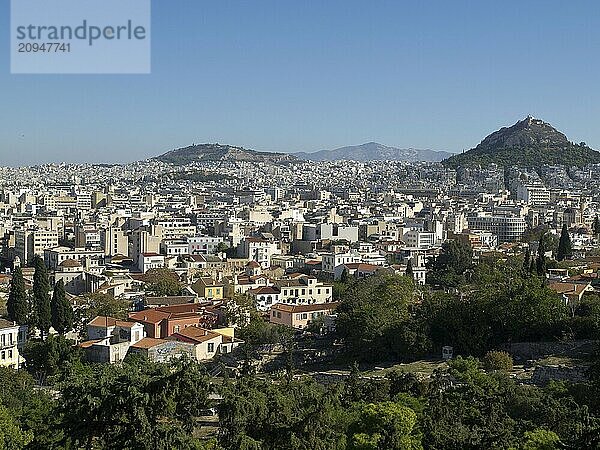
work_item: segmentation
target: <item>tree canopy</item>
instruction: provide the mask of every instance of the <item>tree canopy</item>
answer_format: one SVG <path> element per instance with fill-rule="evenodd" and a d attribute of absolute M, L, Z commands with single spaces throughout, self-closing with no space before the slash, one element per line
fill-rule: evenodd
<path fill-rule="evenodd" d="M 28 297 L 22 272 L 21 267 L 16 267 L 12 275 L 8 300 L 7 303 L 7 307 L 9 320 L 13 321 L 20 325 L 23 325 L 28 323 L 30 309 L 29 304 Z"/>

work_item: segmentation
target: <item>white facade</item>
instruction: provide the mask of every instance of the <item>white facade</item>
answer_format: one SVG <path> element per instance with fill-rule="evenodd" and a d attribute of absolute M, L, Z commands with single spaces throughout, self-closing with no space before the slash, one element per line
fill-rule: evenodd
<path fill-rule="evenodd" d="M 24 345 L 26 337 L 26 327 L 4 319 L 0 319 L 0 367 L 5 367 L 17 369 L 21 366 L 22 360 L 19 350 Z"/>

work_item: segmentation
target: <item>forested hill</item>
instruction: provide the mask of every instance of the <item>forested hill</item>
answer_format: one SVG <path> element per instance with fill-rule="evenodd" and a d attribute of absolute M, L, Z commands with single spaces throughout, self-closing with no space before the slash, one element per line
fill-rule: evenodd
<path fill-rule="evenodd" d="M 443 161 L 444 165 L 454 168 L 462 166 L 485 166 L 493 163 L 504 167 L 509 166 L 536 167 L 544 164 L 572 166 L 582 166 L 592 163 L 600 163 L 600 152 L 591 149 L 584 143 L 577 144 L 570 142 L 566 136 L 544 121 L 529 116 L 510 127 L 505 127 L 489 135 L 476 147 L 464 153 L 455 155 Z"/>

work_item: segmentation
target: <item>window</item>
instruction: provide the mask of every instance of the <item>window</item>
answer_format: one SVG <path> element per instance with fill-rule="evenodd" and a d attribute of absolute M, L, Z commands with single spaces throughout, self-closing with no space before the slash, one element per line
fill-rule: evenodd
<path fill-rule="evenodd" d="M 6 352 L 4 351 L 2 351 L 0 355 L 0 358 L 3 360 L 7 359 L 6 358 Z"/>
<path fill-rule="evenodd" d="M 303 313 L 302 315 L 302 319 L 305 320 L 307 319 L 307 313 Z"/>
<path fill-rule="evenodd" d="M 208 343 L 208 352 L 210 353 L 214 352 L 214 343 Z"/>
<path fill-rule="evenodd" d="M 11 359 L 12 359 L 13 355 L 13 351 L 12 350 L 8 350 L 8 358 Z"/>
<path fill-rule="evenodd" d="M 276 318 L 276 311 L 274 311 L 272 313 L 274 318 L 275 316 Z"/>
<path fill-rule="evenodd" d="M 180 331 L 180 327 L 179 325 L 175 325 L 173 329 L 174 333 L 176 333 Z"/>

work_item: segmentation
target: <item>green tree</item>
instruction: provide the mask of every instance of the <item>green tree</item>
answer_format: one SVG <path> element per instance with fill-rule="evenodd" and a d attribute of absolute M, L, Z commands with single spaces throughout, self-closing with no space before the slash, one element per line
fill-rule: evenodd
<path fill-rule="evenodd" d="M 211 390 L 208 379 L 201 365 L 188 360 L 180 360 L 173 364 L 158 364 L 136 359 L 118 366 L 100 365 L 85 368 L 69 375 L 62 384 L 59 409 L 63 417 L 62 425 L 70 441 L 71 448 L 148 448 L 164 450 L 175 448 L 202 448 L 192 434 L 202 410 L 210 406 L 208 395 Z"/>
<path fill-rule="evenodd" d="M 406 269 L 405 273 L 407 277 L 413 278 L 414 274 L 413 275 L 413 270 L 412 259 L 409 259 L 407 263 Z"/>
<path fill-rule="evenodd" d="M 401 346 L 398 342 L 398 326 L 408 321 L 410 316 L 409 310 L 415 299 L 415 289 L 413 281 L 407 277 L 385 275 L 381 274 L 369 277 L 350 285 L 343 295 L 341 303 L 337 311 L 336 332 L 343 340 L 346 351 L 355 358 L 370 360 L 383 358 L 398 357 L 397 351 Z"/>
<path fill-rule="evenodd" d="M 359 408 L 357 420 L 350 425 L 349 432 L 350 436 L 348 450 L 377 450 L 382 449 L 393 450 L 422 449 L 420 434 L 417 432 L 417 416 L 413 410 L 400 404 L 388 401 L 380 403 L 363 405 Z"/>
<path fill-rule="evenodd" d="M 593 231 L 595 235 L 600 235 L 600 217 L 597 215 L 596 214 L 593 224 Z"/>
<path fill-rule="evenodd" d="M 61 335 L 73 329 L 74 315 L 72 306 L 66 297 L 65 287 L 63 280 L 59 280 L 55 285 L 51 303 L 51 315 L 52 327 Z"/>
<path fill-rule="evenodd" d="M 545 238 L 548 233 L 543 233 L 539 240 L 539 242 L 536 263 L 536 271 L 539 276 L 545 276 L 547 264 L 546 257 L 546 253 L 548 250 L 547 245 L 547 241 Z"/>
<path fill-rule="evenodd" d="M 473 267 L 473 252 L 470 242 L 466 239 L 456 239 L 443 243 L 440 255 L 429 261 L 427 265 L 429 270 L 427 274 L 427 284 L 438 285 L 449 287 L 457 287 L 465 282 L 465 276 L 467 271 Z"/>
<path fill-rule="evenodd" d="M 215 249 L 215 254 L 218 254 L 226 252 L 229 248 L 229 246 L 227 243 L 223 242 L 219 242 Z"/>
<path fill-rule="evenodd" d="M 25 448 L 33 439 L 33 433 L 30 431 L 25 431 L 20 427 L 19 423 L 15 420 L 10 411 L 1 404 L 0 405 L 0 450 L 17 450 Z"/>
<path fill-rule="evenodd" d="M 339 282 L 344 284 L 348 282 L 349 276 L 349 272 L 347 268 L 345 266 L 340 276 Z"/>
<path fill-rule="evenodd" d="M 487 370 L 495 370 L 509 372 L 513 367 L 513 361 L 511 356 L 509 353 L 502 351 L 490 351 L 486 353 L 483 359 L 484 368 Z"/>
<path fill-rule="evenodd" d="M 523 265 L 523 272 L 527 273 L 528 272 L 529 272 L 531 264 L 531 250 L 528 248 L 527 248 L 524 256 Z"/>
<path fill-rule="evenodd" d="M 151 293 L 156 296 L 175 296 L 180 295 L 183 286 L 179 279 L 178 275 L 174 272 L 165 268 L 157 268 L 155 269 L 151 269 L 145 274 L 146 288 Z"/>
<path fill-rule="evenodd" d="M 33 299 L 35 324 L 40 331 L 43 337 L 47 334 L 51 325 L 51 305 L 50 292 L 51 288 L 49 283 L 47 270 L 43 259 L 36 255 L 34 259 L 34 265 L 35 269 L 33 287 Z"/>
<path fill-rule="evenodd" d="M 553 450 L 559 448 L 558 446 L 560 439 L 558 435 L 551 431 L 543 429 L 535 429 L 537 430 L 529 431 L 524 433 L 525 441 L 521 447 L 522 450 Z"/>
<path fill-rule="evenodd" d="M 29 313 L 29 303 L 21 268 L 17 267 L 13 272 L 7 304 L 8 316 L 10 320 L 15 322 L 20 325 L 27 324 Z"/>
<path fill-rule="evenodd" d="M 219 416 L 221 429 L 220 443 L 227 450 L 249 449 L 264 450 L 346 450 L 345 415 L 341 407 L 338 387 L 327 388 L 311 380 L 295 381 L 288 383 L 275 383 L 270 380 L 262 380 L 255 377 L 244 377 L 223 391 L 223 400 L 219 406 Z"/>
<path fill-rule="evenodd" d="M 63 336 L 50 336 L 44 341 L 31 340 L 27 342 L 23 351 L 23 355 L 26 360 L 26 368 L 31 374 L 43 377 L 55 376 L 61 369 L 74 362 L 81 359 L 81 352 L 79 348 L 74 345 L 73 341 L 65 339 Z"/>
<path fill-rule="evenodd" d="M 58 448 L 54 445 L 64 437 L 60 425 L 60 416 L 54 408 L 55 402 L 46 391 L 38 389 L 33 378 L 26 370 L 16 371 L 8 368 L 0 367 L 0 404 L 9 411 L 10 416 L 22 431 L 34 438 L 27 448 L 40 449 L 51 449 Z M 5 425 L 0 424 L 0 435 Z"/>
<path fill-rule="evenodd" d="M 564 259 L 572 256 L 572 244 L 568 229 L 566 224 L 563 224 L 560 237 L 557 253 L 557 261 L 563 261 Z"/>

